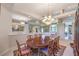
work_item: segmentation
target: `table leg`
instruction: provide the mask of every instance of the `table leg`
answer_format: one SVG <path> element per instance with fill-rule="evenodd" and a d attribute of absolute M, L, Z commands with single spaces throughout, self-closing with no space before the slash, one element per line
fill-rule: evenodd
<path fill-rule="evenodd" d="M 40 48 L 38 48 L 38 56 L 40 56 Z"/>

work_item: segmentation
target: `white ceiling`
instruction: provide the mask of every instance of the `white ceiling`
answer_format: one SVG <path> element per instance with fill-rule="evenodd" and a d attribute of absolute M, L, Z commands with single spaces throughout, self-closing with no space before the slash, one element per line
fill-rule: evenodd
<path fill-rule="evenodd" d="M 29 15 L 36 18 L 37 19 L 41 19 L 42 16 L 46 16 L 48 13 L 48 3 L 15 3 L 13 7 L 13 11 L 17 13 L 20 13 L 25 15 Z M 77 6 L 77 3 L 51 3 L 50 5 L 49 3 L 49 8 L 51 12 L 52 15 L 57 12 L 59 12 L 63 9 L 69 9 L 73 8 Z"/>
<path fill-rule="evenodd" d="M 49 8 L 48 7 L 48 3 L 5 3 L 7 4 L 2 4 L 4 5 L 8 8 L 12 10 L 13 12 L 17 14 L 17 13 L 22 15 L 26 15 L 24 16 L 29 15 L 37 19 L 41 19 L 42 16 L 46 16 L 48 13 L 48 9 L 51 9 L 50 10 L 51 15 L 58 13 L 63 9 L 68 10 L 68 9 L 72 9 L 76 7 L 77 7 L 77 3 L 49 3 Z M 62 15 L 61 14 L 61 16 L 62 16 Z M 60 16 L 59 15 L 59 17 L 60 17 Z"/>

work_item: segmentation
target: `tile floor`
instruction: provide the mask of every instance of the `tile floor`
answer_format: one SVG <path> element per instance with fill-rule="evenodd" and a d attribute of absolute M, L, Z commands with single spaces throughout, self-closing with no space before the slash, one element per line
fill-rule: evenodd
<path fill-rule="evenodd" d="M 74 56 L 73 51 L 73 50 L 70 46 L 69 42 L 67 41 L 62 40 L 61 39 L 60 44 L 66 46 L 66 48 L 63 54 L 63 56 Z M 7 52 L 4 56 L 13 56 L 13 50 L 9 50 L 11 51 Z"/>

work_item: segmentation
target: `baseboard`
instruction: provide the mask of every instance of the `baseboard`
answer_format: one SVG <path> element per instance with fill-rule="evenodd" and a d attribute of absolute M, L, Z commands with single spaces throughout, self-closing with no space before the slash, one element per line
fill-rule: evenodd
<path fill-rule="evenodd" d="M 13 47 L 11 48 L 10 48 L 4 51 L 0 54 L 0 56 L 6 56 L 7 53 L 11 51 L 11 50 L 16 48 L 17 47 Z"/>
<path fill-rule="evenodd" d="M 9 50 L 10 52 L 10 49 L 8 49 L 4 51 L 0 54 L 0 56 L 4 56 Z"/>

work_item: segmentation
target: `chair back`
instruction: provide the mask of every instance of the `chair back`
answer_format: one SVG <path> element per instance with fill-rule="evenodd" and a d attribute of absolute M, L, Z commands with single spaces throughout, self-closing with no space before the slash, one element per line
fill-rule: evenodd
<path fill-rule="evenodd" d="M 40 37 L 36 36 L 35 36 L 33 41 L 35 45 L 36 44 L 41 44 L 42 43 Z"/>
<path fill-rule="evenodd" d="M 21 44 L 16 40 L 17 45 L 19 54 L 19 56 L 23 56 L 28 55 L 26 56 L 31 55 L 32 51 L 31 52 L 30 47 L 29 49 L 26 45 L 26 43 L 23 43 Z M 28 52 L 27 53 L 27 51 L 28 51 Z"/>
<path fill-rule="evenodd" d="M 58 54 L 56 53 L 58 52 L 60 47 L 59 46 L 59 36 L 57 36 L 54 40 L 54 54 Z"/>
<path fill-rule="evenodd" d="M 16 40 L 17 45 L 19 53 L 20 54 L 21 54 L 21 50 L 19 42 Z"/>
<path fill-rule="evenodd" d="M 49 56 L 54 55 L 54 41 L 52 39 L 50 42 L 49 40 L 48 50 L 48 54 Z"/>
<path fill-rule="evenodd" d="M 50 38 L 49 36 L 45 36 L 44 42 L 47 43 L 49 42 Z"/>
<path fill-rule="evenodd" d="M 39 34 L 40 39 L 42 39 L 42 34 Z"/>
<path fill-rule="evenodd" d="M 32 36 L 33 35 L 28 35 L 27 38 L 28 41 L 31 41 L 33 39 Z"/>
<path fill-rule="evenodd" d="M 60 36 L 58 36 L 57 39 L 57 46 L 59 49 L 59 44 Z"/>
<path fill-rule="evenodd" d="M 59 48 L 59 44 L 60 36 L 57 36 L 56 39 L 55 38 L 57 48 Z"/>

